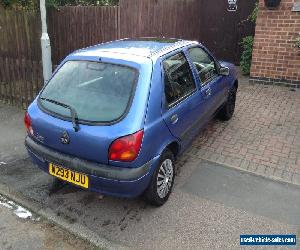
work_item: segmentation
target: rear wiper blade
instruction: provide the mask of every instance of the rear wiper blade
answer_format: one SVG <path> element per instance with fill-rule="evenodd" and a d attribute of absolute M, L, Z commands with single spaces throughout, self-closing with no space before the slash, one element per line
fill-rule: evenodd
<path fill-rule="evenodd" d="M 40 97 L 40 99 L 57 105 L 61 106 L 70 110 L 71 114 L 73 129 L 74 127 L 75 132 L 78 132 L 79 130 L 79 126 L 77 122 L 78 118 L 78 117 L 77 113 L 75 109 L 69 105 L 62 103 L 58 101 L 42 97 Z"/>

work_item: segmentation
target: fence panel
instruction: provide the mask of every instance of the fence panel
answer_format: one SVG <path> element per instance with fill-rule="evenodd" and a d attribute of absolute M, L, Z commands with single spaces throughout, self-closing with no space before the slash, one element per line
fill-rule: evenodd
<path fill-rule="evenodd" d="M 120 34 L 121 38 L 129 37 L 131 38 L 147 36 L 148 37 L 172 37 L 190 39 L 196 39 L 199 37 L 200 17 L 199 13 L 200 5 L 200 1 L 196 0 L 162 0 L 158 1 L 156 0 L 120 0 L 120 17 L 121 21 L 120 26 Z"/>
<path fill-rule="evenodd" d="M 228 11 L 229 4 L 227 0 L 133 0 L 120 0 L 120 38 L 128 37 L 163 36 L 197 40 L 203 43 L 219 58 L 238 63 L 241 54 L 240 45 L 242 37 L 254 34 L 254 24 L 245 21 L 253 10 L 256 0 L 242 1 L 237 2 L 238 6 L 237 11 Z"/>
<path fill-rule="evenodd" d="M 237 11 L 228 11 L 228 1 L 218 0 L 213 1 L 209 0 L 202 0 L 202 7 L 198 13 L 201 17 L 201 33 L 199 40 L 202 42 L 221 59 L 223 59 L 238 64 L 241 56 L 241 47 L 240 45 L 242 38 L 248 35 L 254 35 L 255 27 L 253 23 L 247 21 L 248 17 L 254 8 L 256 1 L 257 0 L 237 1 Z"/>
<path fill-rule="evenodd" d="M 68 54 L 77 49 L 108 41 L 116 40 L 118 37 L 118 22 L 119 10 L 118 6 L 97 7 L 93 6 L 78 6 L 76 7 L 60 7 L 58 10 L 52 9 L 48 12 L 48 29 L 51 42 L 53 64 L 56 65 Z"/>
<path fill-rule="evenodd" d="M 41 46 L 40 47 L 41 27 L 40 16 L 39 12 L 33 11 L 25 11 L 5 10 L 0 7 L 0 98 L 3 102 L 25 107 L 31 102 L 42 86 L 42 81 Z M 52 9 L 48 13 L 48 31 L 51 39 L 52 57 L 53 65 L 57 65 L 67 54 L 77 49 L 104 42 L 118 39 L 119 9 L 117 6 L 113 7 L 90 7 L 62 7 L 57 10 Z"/>
<path fill-rule="evenodd" d="M 40 30 L 40 17 L 37 12 L 31 11 L 19 11 L 5 10 L 0 8 L 0 73 L 0 99 L 7 103 L 25 107 L 35 96 L 38 89 L 40 89 L 42 81 L 41 62 L 41 52 L 39 40 L 41 35 Z M 33 78 L 32 72 L 33 66 L 35 64 L 39 65 L 37 73 Z"/>

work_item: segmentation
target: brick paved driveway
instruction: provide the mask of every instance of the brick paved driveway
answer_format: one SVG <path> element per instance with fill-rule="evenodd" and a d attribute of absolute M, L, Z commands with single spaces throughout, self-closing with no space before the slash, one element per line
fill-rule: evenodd
<path fill-rule="evenodd" d="M 192 146 L 181 159 L 179 165 L 183 164 L 186 157 L 195 157 L 215 162 L 232 167 L 244 170 L 275 179 L 300 185 L 300 91 L 292 91 L 288 88 L 275 86 L 256 85 L 251 85 L 243 83 L 240 86 L 237 98 L 237 103 L 236 112 L 231 121 L 224 123 L 214 119 L 194 141 Z"/>

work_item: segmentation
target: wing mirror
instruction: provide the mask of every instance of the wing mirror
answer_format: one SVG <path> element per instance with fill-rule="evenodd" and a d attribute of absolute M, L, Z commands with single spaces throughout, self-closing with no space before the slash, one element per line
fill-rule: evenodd
<path fill-rule="evenodd" d="M 227 67 L 221 66 L 220 71 L 219 69 L 219 74 L 224 76 L 228 76 L 230 72 L 229 68 Z"/>

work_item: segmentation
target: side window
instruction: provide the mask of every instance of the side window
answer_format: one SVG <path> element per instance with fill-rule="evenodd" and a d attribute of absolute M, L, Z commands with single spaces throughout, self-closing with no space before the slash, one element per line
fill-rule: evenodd
<path fill-rule="evenodd" d="M 197 47 L 198 48 L 193 48 L 189 49 L 189 53 L 190 57 L 196 68 L 199 75 L 200 81 L 201 79 L 201 84 L 204 85 L 212 78 L 218 74 L 216 66 L 214 61 L 208 53 L 202 49 Z"/>
<path fill-rule="evenodd" d="M 182 52 L 178 54 L 174 55 L 163 61 L 163 65 L 165 78 L 164 80 L 165 84 L 165 94 L 167 102 L 170 106 L 180 100 L 186 97 L 193 92 L 196 88 L 192 73 L 189 65 L 186 58 Z"/>

